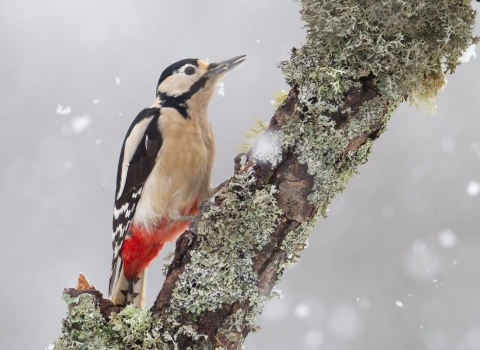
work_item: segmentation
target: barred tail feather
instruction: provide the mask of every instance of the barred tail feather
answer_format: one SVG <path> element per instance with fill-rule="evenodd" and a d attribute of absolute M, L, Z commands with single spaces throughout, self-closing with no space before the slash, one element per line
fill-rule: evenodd
<path fill-rule="evenodd" d="M 123 267 L 122 267 L 115 285 L 113 296 L 112 300 L 114 304 L 119 305 L 133 304 L 142 309 L 145 305 L 146 293 L 146 285 L 147 269 L 144 269 L 141 273 L 138 278 L 133 278 L 127 279 L 124 274 Z"/>
<path fill-rule="evenodd" d="M 109 299 L 112 299 L 112 296 L 116 280 L 117 275 L 118 275 L 117 271 L 118 257 L 115 257 L 115 255 L 112 261 L 112 266 L 110 274 L 109 282 L 109 286 L 108 295 Z M 122 270 L 122 268 L 123 264 L 121 260 L 120 261 L 120 270 Z"/>

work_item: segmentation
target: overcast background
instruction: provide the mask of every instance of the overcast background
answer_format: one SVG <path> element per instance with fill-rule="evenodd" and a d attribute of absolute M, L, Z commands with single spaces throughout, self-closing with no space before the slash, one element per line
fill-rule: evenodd
<path fill-rule="evenodd" d="M 299 4 L 288 0 L 212 1 L 44 0 L 0 0 L 0 277 L 0 349 L 43 349 L 60 334 L 62 318 L 66 315 L 66 304 L 61 300 L 62 288 L 74 285 L 80 270 L 101 290 L 106 292 L 111 258 L 111 220 L 118 155 L 126 130 L 138 112 L 153 103 L 157 79 L 165 67 L 180 59 L 193 57 L 217 61 L 246 53 L 248 60 L 225 77 L 224 97 L 215 94 L 208 113 L 216 135 L 218 156 L 212 182 L 216 185 L 231 175 L 236 148 L 256 116 L 268 122 L 274 112 L 270 102 L 274 91 L 287 87 L 276 64 L 287 59 L 291 47 L 301 45 L 305 38 L 298 12 Z M 331 204 L 328 220 L 320 219 L 298 264 L 288 268 L 279 286 L 285 298 L 268 303 L 258 322 L 263 330 L 248 337 L 244 347 L 249 350 L 298 349 L 359 350 L 480 350 L 480 59 L 472 59 L 448 79 L 448 85 L 438 98 L 438 115 L 425 117 L 423 112 L 403 105 L 394 115 L 386 133 L 375 143 L 370 160 Z M 163 281 L 161 270 L 165 254 L 174 248 L 167 245 L 149 271 L 147 305 L 151 305 Z"/>

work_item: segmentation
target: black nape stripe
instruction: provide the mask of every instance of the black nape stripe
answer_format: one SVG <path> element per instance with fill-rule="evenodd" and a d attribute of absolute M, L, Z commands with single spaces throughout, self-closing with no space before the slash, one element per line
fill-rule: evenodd
<path fill-rule="evenodd" d="M 186 103 L 186 100 L 182 100 L 178 99 L 178 100 L 174 97 L 169 96 L 165 93 L 161 93 L 160 96 L 161 102 L 161 106 L 164 107 L 174 108 L 186 119 L 191 119 L 191 118 L 188 113 L 188 107 Z"/>
<path fill-rule="evenodd" d="M 206 77 L 202 77 L 190 87 L 190 90 L 180 95 L 176 96 L 171 96 L 166 93 L 161 93 L 157 92 L 157 94 L 160 98 L 162 107 L 167 107 L 174 108 L 186 119 L 192 119 L 188 113 L 188 107 L 187 102 L 191 97 L 205 86 L 208 80 Z"/>

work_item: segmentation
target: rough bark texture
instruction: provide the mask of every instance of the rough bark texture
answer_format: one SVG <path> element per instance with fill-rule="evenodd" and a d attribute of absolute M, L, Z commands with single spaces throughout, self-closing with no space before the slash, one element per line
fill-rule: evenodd
<path fill-rule="evenodd" d="M 280 248 L 282 241 L 288 233 L 295 229 L 301 224 L 314 216 L 314 208 L 307 198 L 313 191 L 313 176 L 309 174 L 307 165 L 300 163 L 296 155 L 290 151 L 283 154 L 281 162 L 274 170 L 269 162 L 255 162 L 253 149 L 247 156 L 246 164 L 241 171 L 245 172 L 252 168 L 257 181 L 249 190 L 256 191 L 263 188 L 267 184 L 275 185 L 280 190 L 276 195 L 278 205 L 284 214 L 269 243 L 261 250 L 257 252 L 253 262 L 253 269 L 258 275 L 258 291 L 260 295 L 268 296 L 277 282 L 277 274 L 283 271 L 283 265 L 287 263 L 288 258 L 285 251 Z M 240 337 L 234 332 L 225 334 L 223 328 L 239 309 L 244 309 L 246 314 L 249 307 L 248 303 L 235 302 L 214 311 L 206 313 L 199 317 L 197 323 L 197 332 L 207 335 L 211 342 L 212 348 L 221 347 L 229 349 L 238 349 Z M 188 252 L 192 249 L 198 249 L 197 236 L 194 231 L 188 230 L 177 241 L 175 255 L 162 288 L 151 311 L 155 314 L 160 314 L 167 308 L 177 281 L 185 266 L 190 262 Z M 286 100 L 275 113 L 265 134 L 276 131 L 284 125 L 286 117 L 298 113 L 295 108 L 299 104 L 297 89 L 293 86 Z M 374 87 L 370 84 L 371 80 L 362 81 L 363 87 L 360 93 L 352 91 L 344 97 L 352 111 L 356 111 L 365 102 L 378 95 Z M 347 145 L 344 152 L 355 151 L 369 138 L 376 138 L 381 125 L 382 119 L 371 124 L 370 129 Z M 195 342 L 184 336 L 179 339 L 179 344 L 186 347 L 195 347 Z M 242 327 L 242 336 L 246 336 L 250 330 L 245 321 Z M 343 124 L 357 117 L 353 112 L 343 119 Z M 222 206 L 217 201 L 216 205 Z"/>

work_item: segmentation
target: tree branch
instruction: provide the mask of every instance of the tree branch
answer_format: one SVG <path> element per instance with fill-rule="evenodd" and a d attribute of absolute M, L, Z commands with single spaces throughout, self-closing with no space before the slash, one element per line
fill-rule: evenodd
<path fill-rule="evenodd" d="M 64 294 L 71 310 L 64 324 L 63 334 L 56 342 L 56 348 L 84 349 L 93 344 L 108 344 L 111 348 L 147 349 L 239 349 L 248 333 L 256 329 L 255 318 L 262 311 L 264 302 L 275 295 L 274 289 L 288 264 L 293 263 L 307 243 L 307 238 L 319 215 L 325 216 L 327 207 L 336 194 L 344 189 L 348 180 L 368 158 L 374 141 L 385 129 L 392 112 L 404 100 L 423 102 L 430 108 L 436 95 L 444 85 L 444 74 L 455 70 L 461 54 L 470 45 L 479 41 L 472 34 L 475 16 L 469 1 L 437 0 L 427 2 L 387 0 L 380 3 L 374 0 L 346 0 L 339 4 L 324 0 L 302 0 L 301 16 L 307 24 L 308 40 L 302 48 L 292 50 L 291 60 L 280 65 L 291 88 L 287 98 L 276 111 L 269 125 L 246 156 L 245 163 L 236 165 L 234 174 L 212 203 L 204 203 L 198 216 L 177 242 L 175 255 L 162 288 L 150 312 L 129 306 L 117 313 L 110 314 L 111 306 L 99 294 L 79 295 L 78 291 L 70 289 Z"/>

